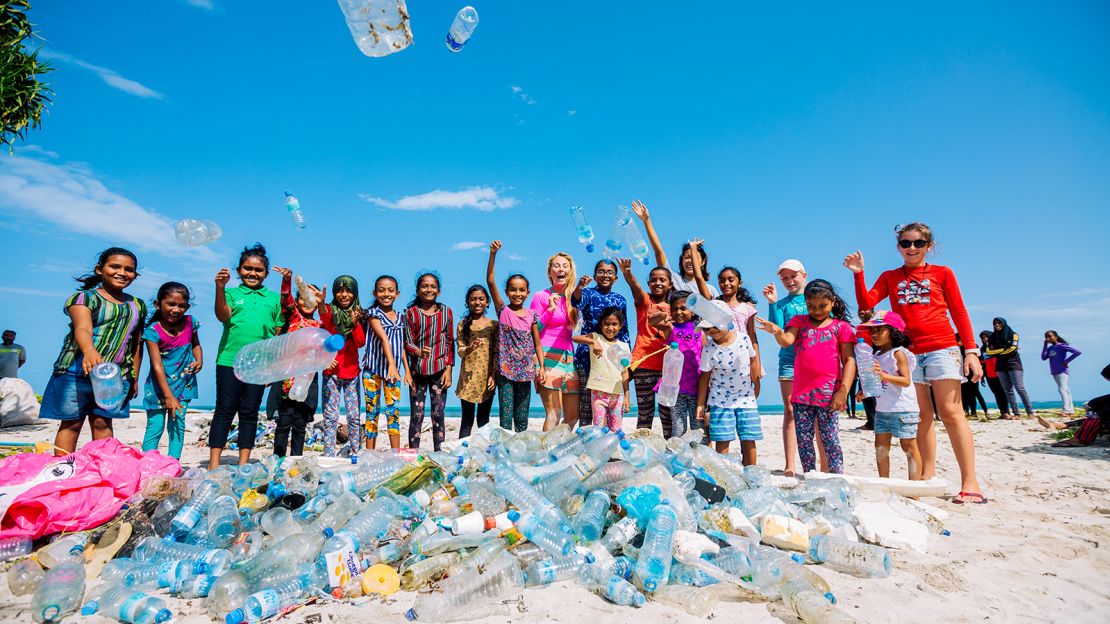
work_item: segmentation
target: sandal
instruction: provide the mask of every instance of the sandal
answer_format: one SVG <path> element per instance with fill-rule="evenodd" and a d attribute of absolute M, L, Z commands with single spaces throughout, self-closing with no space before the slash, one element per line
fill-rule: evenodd
<path fill-rule="evenodd" d="M 968 492 L 961 491 L 957 496 L 952 498 L 951 501 L 955 504 L 986 504 L 988 501 L 982 493 Z"/>

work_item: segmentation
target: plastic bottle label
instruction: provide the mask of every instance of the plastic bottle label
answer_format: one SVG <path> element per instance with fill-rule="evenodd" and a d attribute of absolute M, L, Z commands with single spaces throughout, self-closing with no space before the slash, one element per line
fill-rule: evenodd
<path fill-rule="evenodd" d="M 572 471 L 580 481 L 587 478 L 599 468 L 598 463 L 593 458 L 586 454 L 582 454 L 578 459 L 571 467 Z"/>
<path fill-rule="evenodd" d="M 261 611 L 259 619 L 265 619 L 274 615 L 280 610 L 281 606 L 280 595 L 274 590 L 270 589 L 255 593 L 252 597 L 259 603 Z"/>
<path fill-rule="evenodd" d="M 362 573 L 361 562 L 352 547 L 348 546 L 342 549 L 324 554 L 327 568 L 330 588 L 342 587 L 352 579 Z"/>
<path fill-rule="evenodd" d="M 120 606 L 118 612 L 118 619 L 122 622 L 137 622 L 141 613 L 144 601 L 150 596 L 141 592 L 136 592 L 123 601 Z"/>

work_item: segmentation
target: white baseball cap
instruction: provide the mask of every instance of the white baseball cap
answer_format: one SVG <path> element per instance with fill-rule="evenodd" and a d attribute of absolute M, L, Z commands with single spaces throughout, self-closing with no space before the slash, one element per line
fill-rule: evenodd
<path fill-rule="evenodd" d="M 791 270 L 797 272 L 805 272 L 804 265 L 798 259 L 787 259 L 779 265 L 776 274 L 784 270 Z"/>

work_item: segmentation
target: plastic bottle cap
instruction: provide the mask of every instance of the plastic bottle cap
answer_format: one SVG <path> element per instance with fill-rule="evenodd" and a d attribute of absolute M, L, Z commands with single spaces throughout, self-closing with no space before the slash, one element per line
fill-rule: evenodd
<path fill-rule="evenodd" d="M 333 334 L 324 341 L 324 348 L 329 352 L 337 352 L 341 350 L 346 342 L 342 335 Z"/>
<path fill-rule="evenodd" d="M 519 511 L 515 510 L 510 510 L 507 515 L 509 520 L 514 523 L 515 523 L 520 519 L 521 515 Z"/>
<path fill-rule="evenodd" d="M 225 616 L 225 620 L 226 624 L 241 624 L 245 618 L 245 614 L 241 608 L 230 612 Z"/>
<path fill-rule="evenodd" d="M 824 594 L 825 598 L 832 604 L 836 604 L 837 601 L 835 595 L 830 592 L 828 592 Z"/>
<path fill-rule="evenodd" d="M 484 531 L 486 527 L 485 519 L 479 511 L 474 511 L 452 520 L 451 526 L 451 530 L 455 535 L 470 534 L 477 534 Z"/>
<path fill-rule="evenodd" d="M 91 601 L 83 605 L 81 609 L 81 614 L 86 616 L 95 614 L 98 610 L 98 603 L 95 601 Z"/>
<path fill-rule="evenodd" d="M 431 500 L 430 496 L 422 490 L 418 490 L 412 494 L 411 497 L 421 507 L 427 507 Z"/>
<path fill-rule="evenodd" d="M 159 623 L 169 621 L 172 617 L 172 613 L 167 609 L 163 608 L 156 614 L 155 618 L 155 622 Z"/>
<path fill-rule="evenodd" d="M 673 342 L 670 344 L 670 348 L 673 349 L 678 349 L 679 347 L 679 346 L 677 342 Z"/>
<path fill-rule="evenodd" d="M 631 445 L 627 439 L 621 439 L 620 446 L 621 450 L 627 450 L 631 448 Z"/>
<path fill-rule="evenodd" d="M 410 608 L 409 610 L 405 612 L 405 616 L 408 621 L 415 621 L 417 618 L 416 614 L 414 610 Z"/>
<path fill-rule="evenodd" d="M 326 527 L 328 528 L 323 529 L 322 533 L 325 538 L 330 538 L 334 536 L 334 530 L 330 527 Z"/>
<path fill-rule="evenodd" d="M 595 247 L 593 243 L 586 243 L 585 247 L 588 253 L 592 253 L 595 251 Z"/>
<path fill-rule="evenodd" d="M 799 553 L 792 553 L 790 556 L 791 559 L 800 564 L 805 564 L 805 557 Z"/>
<path fill-rule="evenodd" d="M 596 562 L 596 558 L 593 553 L 586 553 L 585 556 L 585 562 L 588 564 L 592 564 Z"/>

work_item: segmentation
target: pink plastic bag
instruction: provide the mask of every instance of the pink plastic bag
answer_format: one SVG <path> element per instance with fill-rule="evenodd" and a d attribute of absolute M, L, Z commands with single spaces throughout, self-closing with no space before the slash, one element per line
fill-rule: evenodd
<path fill-rule="evenodd" d="M 100 526 L 113 518 L 120 510 L 126 500 L 139 491 L 142 480 L 151 475 L 177 476 L 182 470 L 176 459 L 154 451 L 143 453 L 112 438 L 90 441 L 76 453 L 62 457 L 25 453 L 0 460 L 0 538 L 15 536 L 29 536 L 34 538 L 65 531 L 77 531 Z"/>

